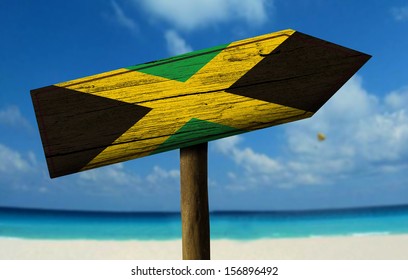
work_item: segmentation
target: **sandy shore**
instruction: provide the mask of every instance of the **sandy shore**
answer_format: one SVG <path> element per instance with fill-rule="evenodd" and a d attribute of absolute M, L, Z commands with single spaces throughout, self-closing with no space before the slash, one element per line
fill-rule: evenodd
<path fill-rule="evenodd" d="M 408 259 L 408 235 L 395 235 L 392 236 L 331 237 L 300 238 L 294 239 L 264 239 L 251 241 L 212 240 L 211 245 L 211 259 L 287 259 L 291 260 L 300 259 L 316 260 L 323 259 Z M 181 259 L 181 240 L 171 241 L 64 241 L 38 240 L 11 239 L 0 239 L 0 259 L 112 259 Z"/>

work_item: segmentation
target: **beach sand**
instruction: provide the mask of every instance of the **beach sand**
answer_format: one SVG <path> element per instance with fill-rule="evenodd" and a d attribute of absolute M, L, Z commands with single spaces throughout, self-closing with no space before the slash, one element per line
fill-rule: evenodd
<path fill-rule="evenodd" d="M 289 260 L 323 260 L 328 259 L 341 260 L 378 259 L 382 260 L 389 259 L 408 259 L 408 235 L 395 235 L 385 236 L 327 237 L 300 238 L 286 239 L 263 239 L 251 241 L 211 240 L 211 259 L 266 259 Z M 94 241 L 82 240 L 74 241 L 66 240 L 62 241 L 44 240 L 14 239 L 1 238 L 0 243 L 0 259 L 24 259 L 28 260 L 37 259 L 47 260 L 62 259 L 73 259 L 94 260 L 103 259 L 107 260 L 124 259 L 142 259 L 146 260 L 157 259 L 181 259 L 181 240 L 169 241 Z"/>

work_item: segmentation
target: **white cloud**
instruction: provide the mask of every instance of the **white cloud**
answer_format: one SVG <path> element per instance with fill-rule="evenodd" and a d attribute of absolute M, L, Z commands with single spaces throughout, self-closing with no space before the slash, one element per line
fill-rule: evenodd
<path fill-rule="evenodd" d="M 117 197 L 122 197 L 127 195 L 130 193 L 139 193 L 143 191 L 143 180 L 138 175 L 133 173 L 128 169 L 127 169 L 123 163 L 119 163 L 99 168 L 81 172 L 71 177 L 66 177 L 60 178 L 61 182 L 65 182 L 65 188 L 79 188 L 81 193 L 94 197 L 102 197 L 106 196 Z"/>
<path fill-rule="evenodd" d="M 406 88 L 391 93 L 380 99 L 368 93 L 362 86 L 362 80 L 358 77 L 354 77 L 320 110 L 310 119 L 284 125 L 287 138 L 286 152 L 278 160 L 268 155 L 256 152 L 248 147 L 241 147 L 242 137 L 236 136 L 215 142 L 217 150 L 233 159 L 238 166 L 244 170 L 242 175 L 229 176 L 232 185 L 237 185 L 237 188 L 266 185 L 283 187 L 329 183 L 358 174 L 364 174 L 384 172 L 386 173 L 399 171 L 407 168 L 408 150 L 408 92 Z M 324 142 L 318 142 L 316 134 L 320 132 L 324 133 L 328 137 Z"/>
<path fill-rule="evenodd" d="M 225 138 L 219 140 L 215 142 L 216 144 L 216 148 L 220 151 L 225 154 L 227 154 L 236 147 L 238 143 L 242 141 L 241 137 L 239 136 L 233 136 Z"/>
<path fill-rule="evenodd" d="M 114 186 L 133 186 L 135 187 L 141 183 L 141 179 L 136 175 L 132 174 L 127 170 L 125 168 L 123 163 L 120 163 L 112 165 L 79 173 L 80 183 L 84 183 L 86 184 L 90 183 L 99 186 L 104 185 L 116 187 Z"/>
<path fill-rule="evenodd" d="M 391 9 L 391 12 L 395 20 L 400 21 L 408 20 L 408 6 L 403 6 L 405 7 L 396 7 Z"/>
<path fill-rule="evenodd" d="M 274 173 L 280 171 L 281 167 L 278 162 L 274 160 L 263 154 L 258 153 L 254 152 L 251 148 L 246 148 L 242 149 L 238 148 L 238 144 L 241 142 L 242 138 L 239 136 L 233 136 L 231 137 L 222 139 L 216 142 L 216 148 L 223 153 L 228 155 L 233 158 L 236 164 L 244 167 L 248 172 L 255 173 Z"/>
<path fill-rule="evenodd" d="M 215 142 L 215 146 L 216 150 L 229 157 L 241 168 L 243 169 L 242 172 L 237 173 L 231 172 L 227 172 L 227 175 L 231 182 L 231 184 L 227 185 L 227 188 L 237 190 L 244 190 L 260 186 L 266 183 L 279 178 L 285 173 L 282 172 L 283 168 L 282 163 L 264 154 L 255 152 L 252 148 L 246 147 L 239 147 L 243 140 L 242 136 L 233 136 L 233 137 L 222 139 Z"/>
<path fill-rule="evenodd" d="M 99 196 L 108 195 L 124 196 L 128 193 L 135 193 L 143 195 L 155 193 L 156 192 L 178 184 L 180 174 L 178 170 L 174 169 L 168 170 L 162 168 L 158 166 L 154 166 L 152 172 L 145 177 L 142 177 L 134 173 L 122 163 L 119 163 L 78 173 L 78 176 L 71 177 L 75 180 L 74 184 L 79 186 L 86 187 L 85 193 Z"/>
<path fill-rule="evenodd" d="M 136 32 L 139 30 L 138 27 L 138 26 L 134 20 L 126 15 L 123 10 L 116 1 L 111 1 L 111 3 L 113 10 L 113 20 L 114 20 L 120 25 L 128 29 L 132 32 Z"/>
<path fill-rule="evenodd" d="M 146 178 L 147 181 L 153 185 L 160 184 L 169 180 L 171 181 L 178 180 L 180 176 L 180 174 L 179 170 L 174 169 L 170 170 L 165 170 L 161 168 L 158 166 L 154 166 L 152 173 L 149 174 Z"/>
<path fill-rule="evenodd" d="M 16 175 L 27 172 L 32 170 L 33 166 L 32 166 L 35 159 L 34 154 L 30 153 L 25 157 L 20 153 L 4 145 L 0 144 L 0 173 L 5 174 Z"/>
<path fill-rule="evenodd" d="M 296 123 L 288 127 L 287 132 L 290 150 L 295 154 L 307 159 L 318 166 L 317 158 L 322 161 L 321 167 L 324 172 L 330 173 L 334 171 L 338 173 L 351 172 L 358 170 L 392 164 L 397 164 L 408 155 L 408 148 L 406 144 L 408 140 L 408 117 L 406 109 L 408 104 L 408 92 L 394 92 L 387 95 L 381 100 L 363 90 L 361 78 L 355 77 L 348 82 L 315 116 L 308 120 Z M 320 130 L 327 135 L 327 140 L 322 143 L 316 143 L 315 136 Z M 323 168 L 327 163 L 329 168 Z"/>
<path fill-rule="evenodd" d="M 19 109 L 17 106 L 9 106 L 0 110 L 0 125 L 5 125 L 15 127 L 22 127 L 30 129 L 31 127 L 28 121 L 24 118 Z"/>
<path fill-rule="evenodd" d="M 408 108 L 408 87 L 405 87 L 401 89 L 396 91 L 392 92 L 386 96 L 385 101 L 386 106 L 387 106 L 395 110 L 405 109 Z"/>
<path fill-rule="evenodd" d="M 6 197 L 7 197 L 9 191 L 21 191 L 25 192 L 31 190 L 37 191 L 38 190 L 37 186 L 34 186 L 33 183 L 38 176 L 38 164 L 35 155 L 31 152 L 26 153 L 22 153 L 4 145 L 0 143 L 0 193 Z"/>
<path fill-rule="evenodd" d="M 169 30 L 165 32 L 165 38 L 167 45 L 168 50 L 171 55 L 177 55 L 185 53 L 190 52 L 192 51 L 192 47 L 188 45 L 184 39 L 174 30 Z"/>
<path fill-rule="evenodd" d="M 250 25 L 258 25 L 267 22 L 267 4 L 272 5 L 274 1 L 258 0 L 197 0 L 193 1 L 189 0 L 148 0 L 138 1 L 134 0 L 134 3 L 139 6 L 141 3 L 146 11 L 163 20 L 171 24 L 177 29 L 190 31 L 196 29 L 215 25 L 219 23 L 237 21 L 243 21 Z"/>

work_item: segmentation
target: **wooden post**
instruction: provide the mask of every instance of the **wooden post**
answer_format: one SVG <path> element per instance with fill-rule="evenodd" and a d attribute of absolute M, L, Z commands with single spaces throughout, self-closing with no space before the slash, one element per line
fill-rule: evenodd
<path fill-rule="evenodd" d="M 180 148 L 180 166 L 181 188 L 181 208 L 182 230 L 182 254 L 184 260 L 210 260 L 210 232 L 209 219 L 207 171 L 208 142 L 185 148 Z"/>

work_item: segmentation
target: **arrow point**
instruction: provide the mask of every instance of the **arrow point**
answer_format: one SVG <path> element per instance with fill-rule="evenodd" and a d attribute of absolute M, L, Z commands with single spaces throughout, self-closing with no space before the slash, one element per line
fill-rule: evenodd
<path fill-rule="evenodd" d="M 368 61 L 371 56 L 360 52 L 337 45 L 299 32 L 295 32 L 271 53 L 263 59 L 230 87 L 227 91 L 231 93 L 310 112 L 315 112 L 340 89 L 343 84 L 349 79 Z"/>

